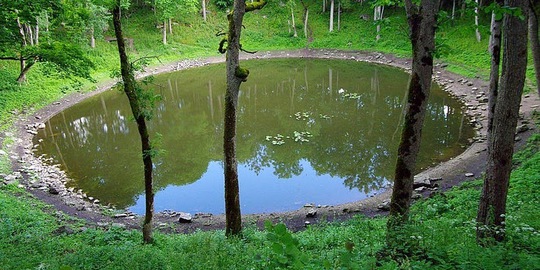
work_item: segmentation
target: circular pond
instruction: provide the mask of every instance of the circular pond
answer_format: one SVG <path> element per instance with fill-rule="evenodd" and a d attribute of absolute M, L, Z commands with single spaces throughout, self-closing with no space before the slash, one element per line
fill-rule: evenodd
<path fill-rule="evenodd" d="M 404 112 L 408 74 L 396 68 L 354 61 L 311 59 L 245 60 L 242 65 L 252 71 L 247 83 L 242 84 L 239 101 L 237 147 L 242 213 L 256 213 L 294 210 L 307 203 L 333 205 L 359 200 L 376 193 L 387 185 L 392 177 Z M 154 116 L 150 123 L 151 137 L 162 151 L 154 160 L 156 197 L 155 202 L 156 212 L 168 209 L 187 212 L 224 213 L 224 205 L 222 148 L 225 77 L 225 68 L 223 63 L 156 76 L 150 85 L 162 99 L 155 105 Z M 125 95 L 119 90 L 111 90 L 85 100 L 51 118 L 34 139 L 34 143 L 39 145 L 37 155 L 47 155 L 67 173 L 72 180 L 67 185 L 84 190 L 88 195 L 120 208 L 126 208 L 136 213 L 144 213 L 144 185 L 139 136 Z M 473 132 L 457 101 L 434 85 L 428 107 L 419 162 L 419 169 L 448 159 L 460 153 Z"/>

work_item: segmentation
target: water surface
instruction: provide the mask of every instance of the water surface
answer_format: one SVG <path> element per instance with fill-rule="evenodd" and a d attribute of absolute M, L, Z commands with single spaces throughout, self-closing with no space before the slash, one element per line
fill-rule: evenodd
<path fill-rule="evenodd" d="M 251 71 L 248 82 L 242 84 L 239 102 L 237 146 L 242 213 L 251 213 L 294 210 L 307 203 L 333 205 L 359 200 L 377 192 L 384 187 L 392 177 L 403 118 L 408 74 L 395 68 L 353 61 L 304 59 L 245 60 L 242 65 Z M 219 64 L 159 75 L 149 86 L 162 98 L 156 105 L 153 120 L 149 123 L 152 138 L 162 152 L 154 159 L 156 196 L 155 206 L 157 211 L 168 209 L 187 212 L 224 213 L 222 150 L 223 121 L 225 82 L 225 69 L 223 64 Z M 137 213 L 144 213 L 144 188 L 139 136 L 125 95 L 119 90 L 110 90 L 69 108 L 52 118 L 34 139 L 39 144 L 38 155 L 47 154 L 66 171 L 72 180 L 68 185 L 83 189 L 89 195 L 120 208 L 127 208 Z M 472 133 L 458 102 L 434 86 L 427 111 L 422 148 L 419 159 L 419 167 L 424 168 L 459 154 Z"/>

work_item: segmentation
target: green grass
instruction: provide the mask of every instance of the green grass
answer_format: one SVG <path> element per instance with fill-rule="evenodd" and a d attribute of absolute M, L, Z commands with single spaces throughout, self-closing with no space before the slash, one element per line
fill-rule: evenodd
<path fill-rule="evenodd" d="M 540 135 L 534 135 L 526 149 L 516 155 L 515 162 L 519 167 L 513 171 L 508 198 L 507 234 L 508 241 L 491 248 L 482 248 L 475 244 L 474 224 L 481 186 L 481 181 L 469 182 L 442 195 L 416 203 L 411 210 L 413 220 L 402 246 L 414 249 L 413 256 L 395 261 L 384 261 L 377 265 L 376 254 L 384 246 L 386 218 L 367 219 L 360 216 L 346 222 L 311 227 L 304 231 L 292 234 L 276 228 L 260 231 L 252 227 L 246 228 L 243 239 L 226 240 L 223 231 L 199 232 L 188 235 L 167 235 L 156 233 L 156 245 L 142 246 L 142 233 L 115 227 L 100 229 L 87 228 L 84 222 L 63 216 L 13 185 L 0 187 L 0 269 L 277 269 L 281 268 L 318 269 L 518 269 L 536 269 L 540 263 L 540 213 L 538 209 L 540 182 Z M 359 14 L 371 14 L 372 10 L 367 6 L 357 6 L 352 10 L 342 14 L 342 29 L 329 34 L 327 14 L 320 14 L 318 5 L 311 5 L 309 23 L 313 33 L 313 41 L 309 43 L 303 36 L 301 21 L 301 7 L 297 7 L 296 17 L 299 37 L 295 38 L 288 31 L 287 21 L 289 16 L 277 1 L 270 1 L 265 9 L 246 15 L 243 43 L 246 50 L 272 50 L 309 48 L 330 48 L 386 52 L 405 57 L 410 56 L 410 45 L 407 39 L 407 26 L 403 12 L 398 9 L 387 9 L 385 13 L 388 19 L 383 25 L 380 42 L 375 42 L 375 27 L 372 22 L 359 20 Z M 127 36 L 135 39 L 135 50 L 131 52 L 133 59 L 145 56 L 158 56 L 163 63 L 184 59 L 217 55 L 217 46 L 220 39 L 214 34 L 226 28 L 225 14 L 214 11 L 207 23 L 200 23 L 200 17 L 177 18 L 178 24 L 167 46 L 162 45 L 160 32 L 146 13 L 134 12 L 125 23 Z M 95 88 L 95 84 L 83 81 L 79 82 L 55 76 L 54 67 L 38 64 L 28 75 L 28 83 L 21 85 L 14 83 L 17 76 L 17 63 L 0 62 L 0 132 L 10 131 L 15 116 L 31 112 L 75 91 L 88 91 Z M 471 19 L 466 17 L 457 21 L 453 27 L 447 22 L 441 24 L 438 34 L 440 60 L 449 63 L 449 70 L 469 77 L 478 76 L 486 78 L 489 67 L 486 26 L 482 28 L 484 39 L 481 43 L 475 40 Z M 101 83 L 108 80 L 110 72 L 118 66 L 116 47 L 101 40 L 96 49 L 86 49 L 97 68 L 92 75 Z M 0 157 L 0 172 L 9 172 L 9 162 L 6 157 Z M 58 233 L 62 225 L 73 229 L 73 234 Z M 530 67 L 527 74 L 529 88 L 534 84 Z M 4 147 L 14 139 L 9 136 L 3 141 Z"/>

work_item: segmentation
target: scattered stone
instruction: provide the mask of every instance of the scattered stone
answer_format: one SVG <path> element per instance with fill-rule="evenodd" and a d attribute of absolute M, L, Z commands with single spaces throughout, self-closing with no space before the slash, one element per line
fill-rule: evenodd
<path fill-rule="evenodd" d="M 40 123 L 37 125 L 37 129 L 45 129 L 46 126 L 45 123 Z"/>
<path fill-rule="evenodd" d="M 84 205 L 80 205 L 76 207 L 76 210 L 79 211 L 85 211 L 86 209 L 86 207 Z"/>
<path fill-rule="evenodd" d="M 122 228 L 122 229 L 126 228 L 126 225 L 121 223 L 112 223 L 111 227 Z"/>
<path fill-rule="evenodd" d="M 390 201 L 388 200 L 386 200 L 384 201 L 376 207 L 380 210 L 385 211 L 389 211 L 390 209 Z"/>
<path fill-rule="evenodd" d="M 412 199 L 416 200 L 422 198 L 422 195 L 418 193 L 414 192 L 411 197 Z"/>
<path fill-rule="evenodd" d="M 519 126 L 518 126 L 516 130 L 516 133 L 521 133 L 525 132 L 529 130 L 529 126 L 527 124 L 523 124 Z"/>
<path fill-rule="evenodd" d="M 99 227 L 107 227 L 109 224 L 106 222 L 98 222 L 95 224 Z"/>
<path fill-rule="evenodd" d="M 53 234 L 58 235 L 63 235 L 61 234 L 69 235 L 74 233 L 74 230 L 71 228 L 67 226 L 64 225 L 59 227 L 54 231 L 53 230 Z"/>
<path fill-rule="evenodd" d="M 37 135 L 39 133 L 37 131 L 33 130 L 27 130 L 27 133 L 34 135 Z"/>
<path fill-rule="evenodd" d="M 465 176 L 468 177 L 474 177 L 474 174 L 472 173 L 465 173 Z"/>
<path fill-rule="evenodd" d="M 195 216 L 195 218 L 209 218 L 213 216 L 211 213 L 196 213 Z"/>
<path fill-rule="evenodd" d="M 422 192 L 422 191 L 426 190 L 426 187 L 424 186 L 423 186 L 413 189 L 418 192 Z"/>
<path fill-rule="evenodd" d="M 304 224 L 305 227 L 307 227 L 311 225 L 311 222 L 309 221 L 305 221 Z"/>
<path fill-rule="evenodd" d="M 317 210 L 314 208 L 311 209 L 307 212 L 306 217 L 311 218 L 315 217 L 317 214 Z"/>
<path fill-rule="evenodd" d="M 7 155 L 7 153 L 5 151 L 1 150 L 0 151 L 0 155 L 3 156 Z"/>
<path fill-rule="evenodd" d="M 112 217 L 117 218 L 124 218 L 128 216 L 126 213 L 122 213 L 120 214 L 116 214 Z"/>
<path fill-rule="evenodd" d="M 516 140 L 516 142 L 521 140 L 521 138 L 522 137 L 516 136 L 514 140 L 515 142 Z"/>
<path fill-rule="evenodd" d="M 50 188 L 49 186 L 48 192 L 53 195 L 58 195 L 60 193 L 56 187 L 51 186 Z"/>
<path fill-rule="evenodd" d="M 178 222 L 181 223 L 191 223 L 192 221 L 192 217 L 190 213 L 179 212 L 179 217 Z"/>

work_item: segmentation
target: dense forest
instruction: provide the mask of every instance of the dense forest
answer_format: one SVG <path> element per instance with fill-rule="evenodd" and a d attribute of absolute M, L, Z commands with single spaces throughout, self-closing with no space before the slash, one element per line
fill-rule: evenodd
<path fill-rule="evenodd" d="M 12 1 L 0 0 L 0 171 L 2 178 L 0 185 L 0 264 L 7 269 L 404 269 L 536 269 L 540 263 L 540 218 L 538 188 L 540 184 L 540 137 L 537 132 L 540 119 L 536 104 L 527 115 L 519 114 L 523 97 L 532 98 L 537 105 L 540 92 L 540 43 L 538 26 L 540 1 L 510 0 L 485 1 L 477 0 L 358 0 L 268 0 L 154 0 Z M 239 201 L 237 149 L 238 99 L 242 83 L 250 79 L 250 71 L 242 65 L 241 55 L 278 50 L 326 50 L 377 52 L 407 60 L 410 77 L 403 112 L 403 123 L 394 171 L 391 197 L 386 208 L 374 217 L 358 214 L 345 221 L 316 224 L 297 232 L 290 231 L 284 223 L 266 221 L 263 229 L 242 216 Z M 99 224 L 69 215 L 39 200 L 26 189 L 38 177 L 18 168 L 18 123 L 46 106 L 77 93 L 88 93 L 116 81 L 128 100 L 140 140 L 131 146 L 139 151 L 144 175 L 139 179 L 145 186 L 145 214 L 136 230 L 117 223 Z M 154 144 L 161 139 L 149 130 L 157 97 L 136 77 L 147 71 L 184 60 L 196 60 L 225 55 L 226 82 L 224 96 L 223 147 L 225 226 L 217 230 L 187 234 L 173 233 L 154 221 L 154 164 L 161 151 Z M 443 192 L 432 192 L 430 196 L 413 202 L 417 161 L 427 107 L 436 67 L 441 67 L 464 78 L 486 81 L 488 88 L 485 152 L 482 176 Z M 527 131 L 528 142 L 515 154 L 516 130 Z M 110 217 L 118 213 L 108 209 L 102 215 Z"/>

